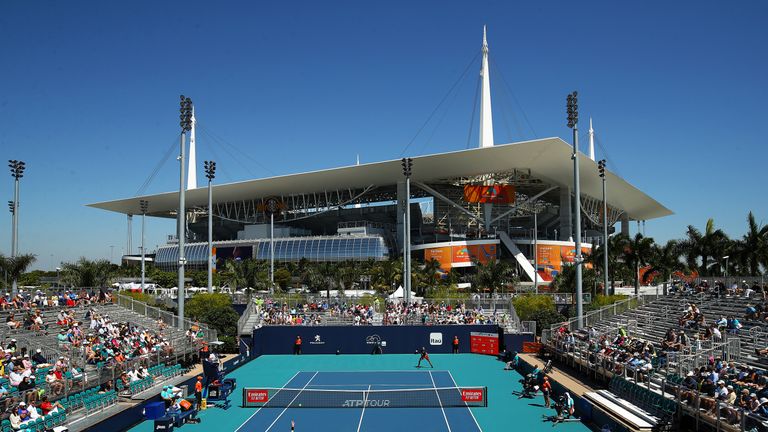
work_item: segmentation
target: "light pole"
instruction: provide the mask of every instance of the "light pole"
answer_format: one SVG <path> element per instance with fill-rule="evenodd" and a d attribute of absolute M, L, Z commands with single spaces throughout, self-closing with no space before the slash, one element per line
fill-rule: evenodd
<path fill-rule="evenodd" d="M 204 168 L 208 182 L 208 263 L 207 267 L 208 277 L 208 292 L 213 294 L 213 279 L 212 275 L 213 269 L 213 255 L 212 236 L 213 232 L 212 225 L 213 218 L 212 213 L 212 182 L 215 177 L 216 165 L 216 161 L 204 161 Z"/>
<path fill-rule="evenodd" d="M 724 274 L 726 286 L 728 288 L 730 288 L 730 286 L 728 282 L 728 271 L 729 255 L 725 255 L 727 256 L 723 256 L 723 258 L 725 261 L 725 265 Z"/>
<path fill-rule="evenodd" d="M 412 171 L 412 167 L 413 163 L 411 158 L 403 158 L 402 161 L 403 173 L 405 177 L 405 205 L 404 236 L 403 254 L 404 268 L 404 273 L 403 275 L 405 292 L 404 297 L 407 305 L 410 301 L 411 289 L 411 264 L 410 241 L 410 178 Z"/>
<path fill-rule="evenodd" d="M 270 294 L 274 294 L 274 258 L 275 253 L 274 242 L 274 215 L 280 211 L 280 203 L 276 197 L 269 197 L 265 203 L 265 212 L 270 215 L 270 269 L 269 273 L 270 279 Z"/>
<path fill-rule="evenodd" d="M 534 206 L 534 215 L 533 213 L 534 219 L 534 284 L 535 294 L 538 294 L 538 231 L 537 210 Z"/>
<path fill-rule="evenodd" d="M 19 185 L 25 169 L 25 162 L 17 160 L 8 160 L 11 174 L 14 179 L 14 195 L 12 215 L 12 250 L 11 257 L 14 258 L 18 254 L 19 244 L 18 226 L 19 204 Z M 14 296 L 17 291 L 17 281 L 15 277 L 12 282 L 12 292 Z"/>
<path fill-rule="evenodd" d="M 179 320 L 178 325 L 180 329 L 184 330 L 185 276 L 185 268 L 186 260 L 185 253 L 186 219 L 185 192 L 185 148 L 186 132 L 191 131 L 192 121 L 192 102 L 190 98 L 180 95 L 180 125 L 181 129 L 180 142 L 180 179 L 179 202 L 177 218 L 178 242 L 178 316 Z"/>
<path fill-rule="evenodd" d="M 582 282 L 582 262 L 583 260 L 581 248 L 581 219 L 580 190 L 578 138 L 578 93 L 575 91 L 567 96 L 567 126 L 573 130 L 573 150 L 572 157 L 574 165 L 574 194 L 575 230 L 575 254 L 574 265 L 576 265 L 576 297 L 577 329 L 583 328 Z"/>
<path fill-rule="evenodd" d="M 605 169 L 607 160 L 603 159 L 598 162 L 598 169 L 602 182 L 603 217 L 603 243 L 604 285 L 604 292 L 607 294 L 614 294 L 609 289 L 608 285 L 609 281 L 608 254 L 608 222 L 607 211 L 606 178 Z"/>
<path fill-rule="evenodd" d="M 143 294 L 145 291 L 145 221 L 146 215 L 148 208 L 148 201 L 144 200 L 139 200 L 140 208 L 142 216 L 141 227 L 141 289 Z"/>

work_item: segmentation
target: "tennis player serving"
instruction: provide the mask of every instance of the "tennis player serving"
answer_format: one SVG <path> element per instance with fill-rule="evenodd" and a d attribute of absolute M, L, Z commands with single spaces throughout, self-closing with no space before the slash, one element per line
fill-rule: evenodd
<path fill-rule="evenodd" d="M 434 367 L 430 360 L 429 355 L 423 346 L 421 349 L 418 353 L 420 353 L 420 357 L 418 363 L 416 367 L 420 369 L 422 360 L 426 360 L 427 363 L 429 363 L 430 367 L 434 369 Z"/>

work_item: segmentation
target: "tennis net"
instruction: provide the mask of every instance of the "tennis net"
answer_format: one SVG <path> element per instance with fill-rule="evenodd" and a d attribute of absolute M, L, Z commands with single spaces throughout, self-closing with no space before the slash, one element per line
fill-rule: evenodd
<path fill-rule="evenodd" d="M 445 387 L 443 388 L 372 389 L 371 390 L 327 389 L 261 388 L 243 388 L 243 407 L 283 408 L 398 408 L 475 407 L 487 407 L 487 387 Z"/>

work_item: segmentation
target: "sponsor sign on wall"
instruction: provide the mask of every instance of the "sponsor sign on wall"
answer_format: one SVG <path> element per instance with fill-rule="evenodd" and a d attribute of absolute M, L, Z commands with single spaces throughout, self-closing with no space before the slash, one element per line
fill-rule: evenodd
<path fill-rule="evenodd" d="M 455 264 L 466 265 L 477 261 L 484 264 L 496 259 L 497 255 L 497 244 L 482 244 L 480 245 L 459 245 L 442 247 L 430 248 L 424 250 L 425 262 L 433 259 L 439 262 L 441 269 L 446 270 L 450 270 Z"/>
<path fill-rule="evenodd" d="M 433 346 L 437 346 L 442 345 L 443 341 L 443 336 L 441 332 L 431 332 L 429 336 L 429 344 Z"/>

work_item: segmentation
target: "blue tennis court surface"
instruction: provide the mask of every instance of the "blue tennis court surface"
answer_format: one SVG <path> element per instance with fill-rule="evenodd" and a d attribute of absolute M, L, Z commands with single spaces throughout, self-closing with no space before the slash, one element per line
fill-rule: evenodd
<path fill-rule="evenodd" d="M 443 407 L 438 395 L 434 400 L 428 400 L 424 403 L 436 405 L 434 407 L 400 408 L 378 408 L 372 407 L 350 408 L 251 408 L 256 411 L 235 432 L 287 431 L 291 430 L 291 422 L 295 422 L 296 430 L 329 431 L 396 431 L 400 430 L 441 431 L 461 431 L 472 432 L 481 430 L 470 409 L 466 407 Z M 282 387 L 292 389 L 313 390 L 403 390 L 428 389 L 458 387 L 449 371 L 428 369 L 415 371 L 352 371 L 348 372 L 332 371 L 303 371 L 297 373 Z M 428 392 L 437 396 L 437 392 Z"/>
<path fill-rule="evenodd" d="M 383 355 L 268 355 L 260 357 L 231 372 L 230 377 L 237 379 L 237 388 L 231 396 L 231 407 L 226 410 L 210 407 L 200 413 L 201 424 L 185 424 L 178 432 L 259 432 L 267 430 L 278 432 L 290 432 L 290 420 L 296 421 L 295 432 L 337 431 L 342 432 L 372 431 L 403 432 L 417 431 L 422 432 L 445 431 L 458 432 L 507 432 L 511 430 L 532 431 L 588 432 L 588 426 L 576 422 L 560 424 L 553 428 L 552 423 L 544 422 L 541 416 L 554 414 L 553 410 L 544 408 L 542 399 L 519 399 L 517 393 L 523 388 L 519 381 L 522 377 L 514 371 L 505 371 L 502 363 L 492 356 L 468 354 L 435 354 L 430 356 L 436 369 L 414 368 L 419 357 L 411 354 L 387 354 Z M 297 387 L 301 389 L 305 384 L 307 388 L 344 389 L 410 389 L 487 386 L 488 407 L 456 408 L 390 408 L 295 408 L 291 409 L 242 407 L 242 388 L 255 389 Z M 153 432 L 153 421 L 144 421 L 132 428 L 130 432 Z"/>

